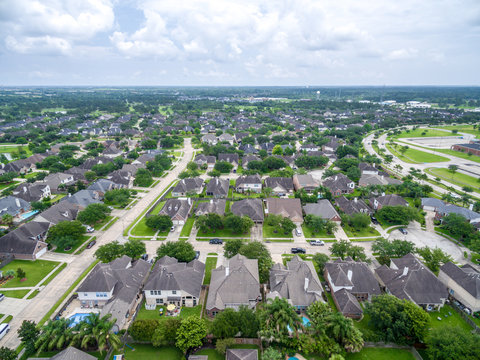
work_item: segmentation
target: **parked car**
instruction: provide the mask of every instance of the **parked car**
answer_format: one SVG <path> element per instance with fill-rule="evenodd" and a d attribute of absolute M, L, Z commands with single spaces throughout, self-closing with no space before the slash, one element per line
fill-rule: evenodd
<path fill-rule="evenodd" d="M 96 230 L 92 227 L 88 225 L 86 226 L 85 227 L 87 232 L 90 233 L 95 231 Z"/>
<path fill-rule="evenodd" d="M 379 224 L 378 220 L 375 218 L 377 217 L 371 216 L 371 222 L 374 224 Z"/>
<path fill-rule="evenodd" d="M 143 254 L 141 257 L 142 260 L 147 261 L 148 259 L 148 254 Z"/>
<path fill-rule="evenodd" d="M 65 250 L 66 252 L 72 250 L 72 246 L 68 246 L 64 248 L 64 252 Z"/>
<path fill-rule="evenodd" d="M 300 254 L 305 254 L 306 252 L 307 251 L 303 248 L 291 248 L 291 253 L 293 254 L 302 253 Z"/>
<path fill-rule="evenodd" d="M 200 255 L 200 251 L 195 251 L 196 254 L 194 259 L 198 259 Z"/>
<path fill-rule="evenodd" d="M 212 239 L 208 242 L 211 244 L 223 244 L 223 240 L 222 240 L 218 238 L 213 238 L 215 239 Z"/>
<path fill-rule="evenodd" d="M 402 234 L 407 235 L 408 233 L 408 231 L 404 228 L 399 228 L 399 230 Z"/>
<path fill-rule="evenodd" d="M 170 231 L 172 232 L 175 231 L 175 226 L 172 226 Z"/>
<path fill-rule="evenodd" d="M 93 247 L 96 243 L 96 240 L 91 240 L 93 241 L 89 242 L 86 248 L 89 249 Z"/>
<path fill-rule="evenodd" d="M 302 231 L 301 228 L 297 228 L 296 227 L 295 232 L 297 236 L 301 236 L 302 235 Z"/>
<path fill-rule="evenodd" d="M 313 246 L 323 246 L 325 245 L 324 241 L 320 240 L 314 240 L 310 241 L 310 244 Z"/>
<path fill-rule="evenodd" d="M 8 323 L 4 323 L 6 324 L 1 324 L 0 327 L 0 339 L 1 339 L 10 331 L 10 327 Z"/>
<path fill-rule="evenodd" d="M 0 301 L 3 301 L 5 297 L 5 295 L 0 293 Z"/>

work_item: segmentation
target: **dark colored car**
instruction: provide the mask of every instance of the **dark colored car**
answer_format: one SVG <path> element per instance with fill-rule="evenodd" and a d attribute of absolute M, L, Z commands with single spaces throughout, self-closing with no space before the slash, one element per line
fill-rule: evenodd
<path fill-rule="evenodd" d="M 378 220 L 374 217 L 372 216 L 371 215 L 371 220 L 373 224 L 379 224 Z"/>
<path fill-rule="evenodd" d="M 212 239 L 208 242 L 211 244 L 223 244 L 223 240 L 222 240 L 218 238 L 213 238 L 215 239 Z"/>
<path fill-rule="evenodd" d="M 141 257 L 142 260 L 147 261 L 148 259 L 148 254 L 143 254 Z"/>
<path fill-rule="evenodd" d="M 291 248 L 291 253 L 293 254 L 302 253 L 300 254 L 305 254 L 306 252 L 307 251 L 303 248 Z"/>
<path fill-rule="evenodd" d="M 89 249 L 93 247 L 96 243 L 96 240 L 94 240 L 88 243 L 86 248 Z"/>
<path fill-rule="evenodd" d="M 195 251 L 195 255 L 196 254 L 194 259 L 198 259 L 200 255 L 200 251 Z"/>
<path fill-rule="evenodd" d="M 399 228 L 399 231 L 403 234 L 405 235 L 409 233 L 408 232 L 405 228 Z"/>

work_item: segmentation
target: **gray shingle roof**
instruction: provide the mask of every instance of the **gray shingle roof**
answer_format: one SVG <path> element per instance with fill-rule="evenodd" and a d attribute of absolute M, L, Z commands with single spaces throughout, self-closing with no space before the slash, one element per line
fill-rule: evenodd
<path fill-rule="evenodd" d="M 101 203 L 96 192 L 92 190 L 88 190 L 84 189 L 79 191 L 72 195 L 67 196 L 63 200 L 71 203 L 77 206 L 81 209 L 87 208 L 86 207 L 90 204 L 97 203 Z"/>
<path fill-rule="evenodd" d="M 226 354 L 226 360 L 258 360 L 258 350 L 256 349 L 227 349 Z"/>
<path fill-rule="evenodd" d="M 243 199 L 245 200 L 235 201 L 231 206 L 231 212 L 236 215 L 242 216 L 246 216 L 250 217 L 254 221 L 264 221 L 264 214 L 263 209 L 262 200 L 258 199 Z"/>
<path fill-rule="evenodd" d="M 241 176 L 236 179 L 236 187 L 239 187 L 245 184 L 261 184 L 261 177 L 257 174 L 255 175 L 253 175 Z"/>
<path fill-rule="evenodd" d="M 61 201 L 48 209 L 39 214 L 36 219 L 38 221 L 47 221 L 53 224 L 56 224 L 62 221 L 70 221 L 75 220 L 78 213 L 78 207 L 71 203 L 67 201 Z"/>
<path fill-rule="evenodd" d="M 345 315 L 354 314 L 362 314 L 363 311 L 356 297 L 352 295 L 349 291 L 343 288 L 335 292 L 334 296 L 338 305 L 340 312 Z"/>
<path fill-rule="evenodd" d="M 345 287 L 354 286 L 350 291 L 352 294 L 361 293 L 366 293 L 370 295 L 380 295 L 380 288 L 374 274 L 371 272 L 366 263 L 362 262 L 356 262 L 350 259 L 343 260 L 338 260 L 334 262 L 330 262 L 325 265 L 325 268 L 332 280 L 334 286 L 341 287 Z M 351 279 L 348 278 L 349 271 L 351 271 Z"/>
<path fill-rule="evenodd" d="M 302 207 L 307 215 L 311 214 L 313 215 L 322 217 L 324 219 L 331 219 L 337 216 L 339 216 L 338 213 L 328 199 L 322 199 L 315 203 L 308 203 Z"/>
<path fill-rule="evenodd" d="M 183 200 L 185 199 L 177 199 L 169 198 L 166 202 L 161 210 L 160 209 L 159 215 L 167 215 L 172 218 L 176 217 L 177 218 L 185 220 L 188 216 L 188 214 L 192 206 L 191 199 Z"/>
<path fill-rule="evenodd" d="M 217 177 L 211 179 L 207 186 L 206 191 L 207 195 L 211 194 L 214 196 L 226 196 L 228 195 L 229 187 L 229 180 L 227 179 L 221 179 Z"/>
<path fill-rule="evenodd" d="M 279 215 L 283 217 L 287 217 L 294 222 L 303 222 L 302 208 L 300 199 L 296 198 L 292 199 L 268 198 L 266 201 L 266 209 L 268 210 L 268 214 L 274 214 Z"/>
<path fill-rule="evenodd" d="M 370 214 L 374 211 L 361 199 L 356 198 L 352 200 L 349 200 L 343 196 L 339 196 L 341 197 L 336 198 L 335 202 L 336 204 L 345 214 L 350 215 L 361 212 Z"/>
<path fill-rule="evenodd" d="M 30 209 L 30 204 L 26 201 L 20 198 L 12 196 L 8 196 L 0 199 L 0 217 L 6 214 L 10 215 L 15 216 L 21 212 L 26 211 Z"/>
<path fill-rule="evenodd" d="M 323 186 L 327 187 L 330 191 L 334 192 L 339 190 L 341 191 L 345 191 L 350 190 L 353 188 L 348 185 L 352 185 L 353 181 L 343 174 L 340 173 L 327 178 L 323 181 Z"/>
<path fill-rule="evenodd" d="M 180 180 L 174 188 L 173 187 L 172 193 L 181 193 L 194 192 L 198 192 L 202 189 L 204 181 L 204 180 L 198 177 L 194 177 L 196 178 L 187 178 Z"/>
<path fill-rule="evenodd" d="M 476 299 L 480 299 L 480 274 L 477 270 L 472 267 L 465 267 L 461 268 L 451 262 L 448 262 L 439 269 L 447 275 Z"/>
<path fill-rule="evenodd" d="M 204 215 L 210 213 L 215 213 L 219 215 L 223 216 L 225 212 L 226 203 L 226 199 L 212 199 L 209 201 L 203 201 L 198 203 L 198 207 L 196 208 L 195 213 L 197 216 Z"/>
<path fill-rule="evenodd" d="M 293 182 L 292 178 L 278 177 L 267 177 L 265 180 L 265 187 L 269 187 L 273 189 L 277 188 L 281 188 L 282 190 L 286 192 L 293 191 Z"/>
<path fill-rule="evenodd" d="M 41 222 L 31 221 L 21 226 L 0 238 L 0 253 L 22 254 L 27 255 L 33 255 L 39 244 L 37 239 L 43 238 L 47 231 L 50 224 L 45 222 Z"/>
<path fill-rule="evenodd" d="M 52 360 L 96 360 L 97 358 L 80 350 L 70 346 L 69 347 L 50 358 Z"/>

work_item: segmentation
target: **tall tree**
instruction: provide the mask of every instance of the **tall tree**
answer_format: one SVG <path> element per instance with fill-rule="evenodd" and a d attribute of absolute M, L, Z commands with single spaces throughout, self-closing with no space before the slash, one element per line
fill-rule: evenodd
<path fill-rule="evenodd" d="M 188 349 L 197 347 L 202 345 L 203 340 L 207 334 L 207 326 L 204 320 L 197 317 L 192 316 L 184 319 L 181 324 L 177 331 L 176 338 L 176 347 L 184 353 L 186 353 Z"/>

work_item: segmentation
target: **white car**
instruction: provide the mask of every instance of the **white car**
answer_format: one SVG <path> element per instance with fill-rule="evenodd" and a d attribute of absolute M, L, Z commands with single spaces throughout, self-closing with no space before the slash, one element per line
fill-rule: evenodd
<path fill-rule="evenodd" d="M 320 240 L 314 240 L 310 241 L 310 244 L 313 246 L 323 246 L 325 245 L 324 241 Z"/>
<path fill-rule="evenodd" d="M 302 234 L 302 230 L 300 228 L 296 228 L 295 231 L 295 232 L 297 236 L 301 236 Z"/>

